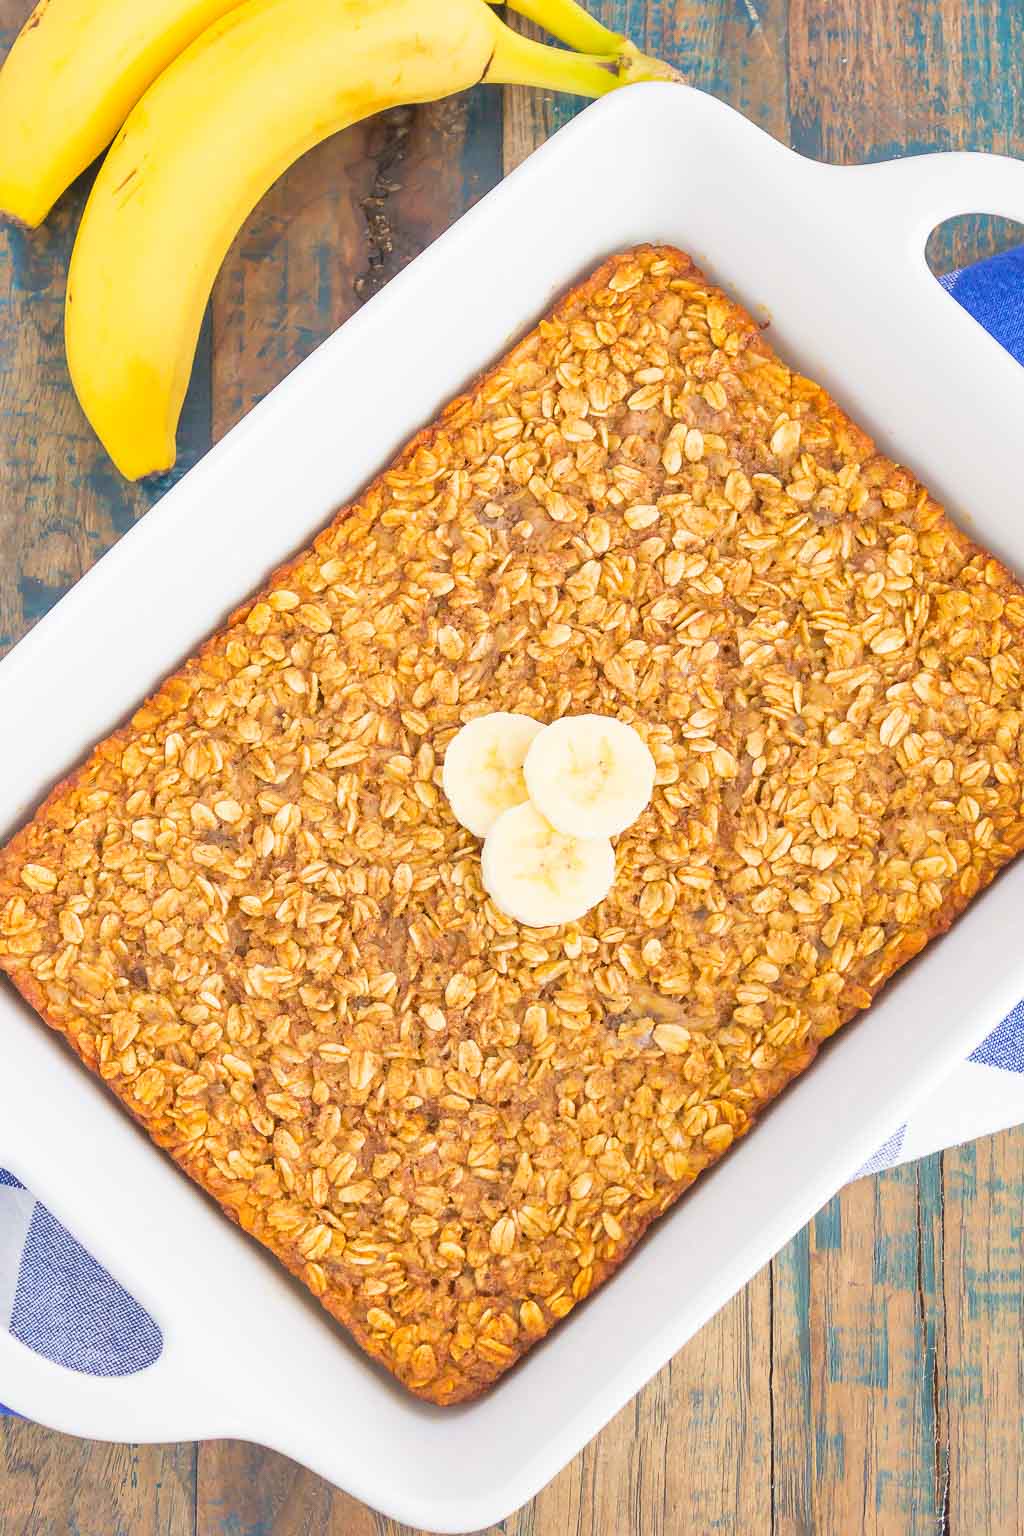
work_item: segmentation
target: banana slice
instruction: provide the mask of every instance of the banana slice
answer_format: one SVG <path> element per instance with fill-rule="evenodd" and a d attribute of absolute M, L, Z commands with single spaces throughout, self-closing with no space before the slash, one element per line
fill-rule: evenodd
<path fill-rule="evenodd" d="M 615 854 L 608 839 L 580 839 L 565 836 L 553 828 L 528 801 L 504 812 L 495 822 L 484 843 L 482 855 L 482 880 L 488 895 L 505 915 L 531 927 L 553 927 L 579 919 L 606 896 L 615 879 Z"/>
<path fill-rule="evenodd" d="M 582 715 L 564 718 L 545 728 L 533 741 L 525 758 L 524 775 L 529 796 L 543 817 L 560 832 L 568 836 L 587 839 L 614 837 L 631 825 L 647 806 L 654 786 L 656 764 L 646 744 L 632 727 L 608 716 Z"/>
<path fill-rule="evenodd" d="M 478 837 L 486 837 L 497 818 L 508 809 L 522 804 L 529 798 L 523 774 L 523 763 L 531 743 L 544 728 L 541 723 L 524 714 L 497 712 L 469 721 L 449 743 L 443 763 L 442 784 L 454 815 L 461 825 Z"/>

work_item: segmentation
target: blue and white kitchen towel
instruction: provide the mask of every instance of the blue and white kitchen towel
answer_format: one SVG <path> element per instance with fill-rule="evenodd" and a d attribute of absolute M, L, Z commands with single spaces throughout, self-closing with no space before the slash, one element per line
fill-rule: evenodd
<path fill-rule="evenodd" d="M 127 1375 L 155 1361 L 161 1350 L 160 1329 L 137 1304 L 13 1177 L 0 1170 L 0 1326 L 47 1358 L 78 1371 L 101 1376 Z M 900 1128 L 861 1171 L 869 1174 L 1024 1121 L 1024 1004 L 1023 1000 L 964 1064 L 957 1068 L 907 1125 Z M 1024 365 L 1024 249 L 1019 249 L 942 279 L 943 285 Z"/>

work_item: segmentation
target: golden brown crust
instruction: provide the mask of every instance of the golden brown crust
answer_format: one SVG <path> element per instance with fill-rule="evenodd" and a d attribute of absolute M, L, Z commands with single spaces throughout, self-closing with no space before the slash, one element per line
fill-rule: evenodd
<path fill-rule="evenodd" d="M 1024 843 L 1020 801 L 1024 595 L 1006 571 L 958 531 L 908 472 L 887 460 L 822 390 L 779 364 L 752 319 L 671 248 L 644 248 L 612 258 L 409 446 L 382 475 L 51 795 L 0 855 L 0 967 L 189 1175 L 314 1291 L 366 1349 L 422 1397 L 447 1404 L 476 1396 L 614 1270 L 649 1226 L 915 952 L 941 931 Z M 620 841 L 617 886 L 595 914 L 568 930 L 525 931 L 495 912 L 480 890 L 476 842 L 455 826 L 435 786 L 440 755 L 460 721 L 490 708 L 517 708 L 545 719 L 587 708 L 633 720 L 656 752 L 660 781 L 651 810 Z"/>

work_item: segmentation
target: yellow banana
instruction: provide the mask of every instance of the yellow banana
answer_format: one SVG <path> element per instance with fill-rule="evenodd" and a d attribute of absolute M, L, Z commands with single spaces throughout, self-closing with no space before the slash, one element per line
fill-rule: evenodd
<path fill-rule="evenodd" d="M 587 12 L 576 0 L 508 0 L 509 8 L 529 19 L 574 49 L 582 52 L 605 55 L 618 53 L 623 50 L 637 51 L 627 38 L 613 31 Z M 489 0 L 493 4 L 499 4 L 502 0 Z"/>
<path fill-rule="evenodd" d="M 508 7 L 536 24 L 575 50 L 592 55 L 617 56 L 624 68 L 629 69 L 631 61 L 643 61 L 644 78 L 683 82 L 683 76 L 671 66 L 642 56 L 636 46 L 627 36 L 613 31 L 593 16 L 576 0 L 508 0 Z M 488 0 L 492 4 L 499 4 L 501 0 Z"/>
<path fill-rule="evenodd" d="M 162 70 L 212 23 L 240 0 L 40 0 L 0 69 L 0 210 L 35 228 L 43 221 L 58 197 L 112 140 L 132 107 Z"/>
<path fill-rule="evenodd" d="M 148 90 L 116 139 L 93 187 L 73 252 L 67 293 L 66 342 L 72 380 L 85 413 L 119 469 L 130 479 L 173 465 L 175 436 L 203 315 L 216 273 L 242 221 L 271 184 L 298 156 L 332 133 L 386 107 L 441 98 L 482 81 L 539 85 L 595 97 L 630 80 L 663 76 L 665 67 L 637 56 L 594 59 L 528 40 L 505 26 L 481 0 L 248 0 L 211 26 Z"/>

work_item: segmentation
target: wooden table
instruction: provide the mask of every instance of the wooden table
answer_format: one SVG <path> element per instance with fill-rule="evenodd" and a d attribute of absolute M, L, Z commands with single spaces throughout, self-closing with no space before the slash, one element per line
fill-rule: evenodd
<path fill-rule="evenodd" d="M 707 1533 L 916 1536 L 920 1533 L 1013 1536 L 1024 1527 L 1024 1355 L 1021 1341 L 1024 1132 L 1012 1132 L 852 1186 L 839 1195 L 505 1531 L 511 1536 L 703 1536 Z M 320 147 L 283 179 L 244 227 L 217 284 L 183 428 L 180 473 L 335 327 L 570 114 L 578 104 L 519 91 L 479 91 L 448 104 L 391 114 Z M 1019 0 L 607 0 L 592 7 L 801 152 L 844 163 L 936 148 L 985 148 L 1024 154 L 1024 21 Z M 60 344 L 66 260 L 86 186 L 82 182 L 37 235 L 0 225 L 0 652 L 9 647 L 162 492 L 169 477 L 137 488 L 122 483 L 92 438 L 70 393 Z M 0 1528 L 6 1536 L 301 1536 L 398 1536 L 398 1529 L 279 1456 L 239 1444 L 105 1447 L 7 1420 L 0 1431 Z M 1014 239 L 1013 230 L 968 218 L 933 237 L 935 264 L 946 267 Z M 26 16 L 29 0 L 0 0 L 0 53 Z"/>

